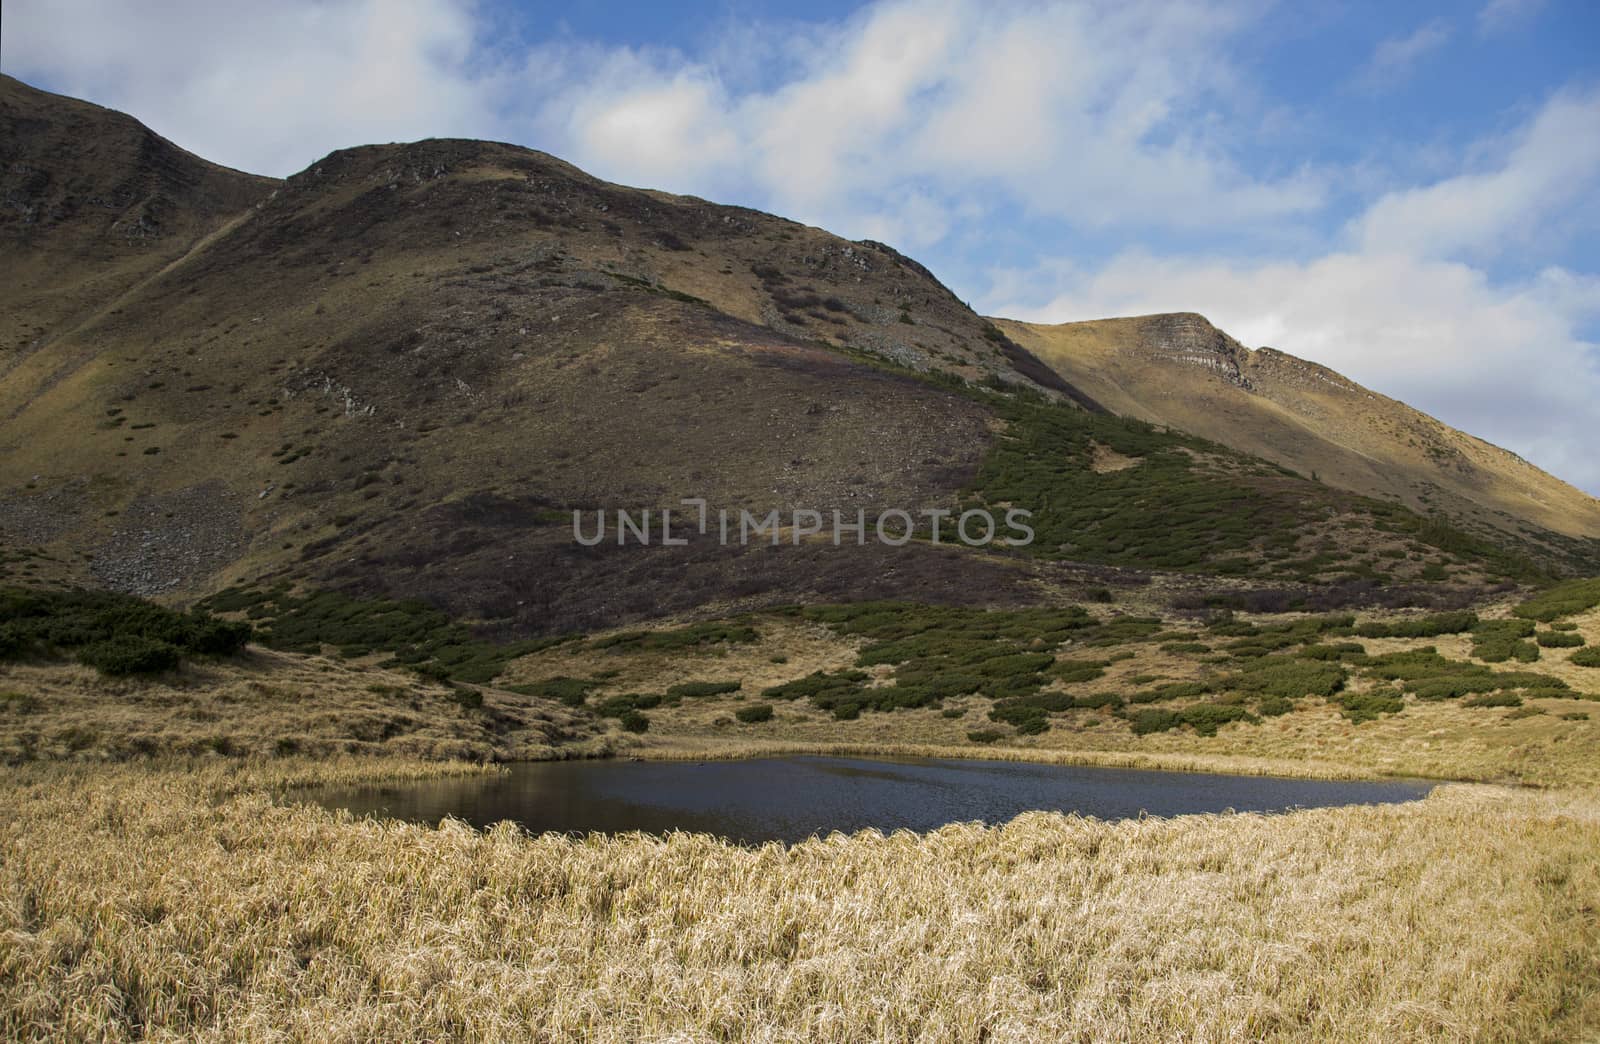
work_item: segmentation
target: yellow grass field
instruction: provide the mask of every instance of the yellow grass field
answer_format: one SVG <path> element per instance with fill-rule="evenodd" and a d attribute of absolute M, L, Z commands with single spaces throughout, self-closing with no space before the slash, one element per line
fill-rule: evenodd
<path fill-rule="evenodd" d="M 159 770 L 38 764 L 10 771 L 0 792 L 0 1036 L 10 1039 L 962 1040 L 1576 1040 L 1595 1030 L 1600 939 L 1600 801 L 1593 795 L 1450 784 L 1414 805 L 1107 822 L 1035 812 L 993 829 L 957 824 L 926 835 L 870 833 L 747 850 L 698 835 L 588 839 L 362 821 L 294 804 L 292 784 L 482 769 L 394 760 L 248 763 L 215 759 Z"/>

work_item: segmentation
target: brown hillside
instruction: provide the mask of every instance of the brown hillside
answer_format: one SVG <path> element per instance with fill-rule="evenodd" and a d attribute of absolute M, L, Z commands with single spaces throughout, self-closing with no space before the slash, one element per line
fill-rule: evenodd
<path fill-rule="evenodd" d="M 583 629 L 689 611 L 720 612 L 776 602 L 885 599 L 1008 604 L 1082 595 L 1086 584 L 1137 583 L 1150 568 L 1367 587 L 1434 576 L 1469 586 L 1527 572 L 1515 560 L 1222 448 L 1148 432 L 1104 414 L 1124 407 L 1115 385 L 1088 370 L 1080 387 L 974 313 L 919 265 L 883 244 L 854 242 L 756 211 L 608 184 L 544 154 L 498 143 L 445 140 L 341 150 L 281 183 L 252 178 L 198 161 L 125 117 L 5 81 L 6 110 L 23 130 L 9 140 L 8 197 L 17 199 L 0 252 L 21 281 L 4 314 L 24 336 L 5 343 L 0 399 L 0 529 L 9 548 L 44 552 L 21 570 L 182 601 L 237 582 L 288 581 L 370 595 L 419 597 L 501 635 Z M 676 508 L 684 496 L 729 509 L 859 511 L 1023 504 L 1052 513 L 1033 552 L 817 544 L 723 548 L 706 538 L 682 548 L 580 547 L 570 535 L 573 510 Z"/>
<path fill-rule="evenodd" d="M 978 404 L 868 360 L 1027 383 L 1012 367 L 1019 354 L 914 262 L 879 244 L 855 244 L 769 215 L 605 184 L 541 153 L 486 142 L 438 141 L 340 151 L 249 204 L 263 183 L 191 160 L 129 119 L 8 82 L 7 90 L 46 115 L 19 145 L 58 217 L 21 230 L 6 246 L 7 263 L 42 280 L 55 268 L 89 273 L 9 312 L 38 328 L 28 345 L 9 347 L 0 467 L 0 522 L 13 544 L 69 552 L 85 581 L 150 594 L 191 595 L 235 579 L 278 574 L 429 598 L 465 615 L 522 621 L 521 628 L 585 624 L 759 594 L 974 596 L 1024 579 L 1014 566 L 913 548 L 888 560 L 880 547 L 837 556 L 809 546 L 744 555 L 701 544 L 684 551 L 580 549 L 570 540 L 571 509 L 675 507 L 680 496 L 703 496 L 719 507 L 844 509 L 952 504 L 991 441 L 994 422 Z M 155 247 L 128 247 L 116 219 L 88 205 L 116 184 L 129 214 L 170 199 Z M 102 259 L 127 256 L 111 307 L 88 308 Z M 70 142 L 127 135 L 145 143 L 113 154 L 74 155 Z"/>
<path fill-rule="evenodd" d="M 1417 510 L 1479 520 L 1505 532 L 1533 533 L 1527 523 L 1573 537 L 1600 538 L 1600 502 L 1512 454 L 1353 382 L 1327 368 L 1267 347 L 1251 351 L 1195 313 L 1181 313 L 1048 325 L 996 320 L 1006 333 L 1115 412 L 1190 432 L 1358 493 L 1397 500 Z"/>
<path fill-rule="evenodd" d="M 42 343 L 59 335 L 188 251 L 201 238 L 269 193 L 278 182 L 214 165 L 179 148 L 128 116 L 91 104 L 38 91 L 8 76 L 0 76 L 0 374 L 6 373 Z"/>

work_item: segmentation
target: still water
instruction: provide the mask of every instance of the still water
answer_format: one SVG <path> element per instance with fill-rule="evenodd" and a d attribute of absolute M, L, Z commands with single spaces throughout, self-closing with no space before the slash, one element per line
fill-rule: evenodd
<path fill-rule="evenodd" d="M 713 834 L 738 843 L 795 842 L 810 836 L 865 829 L 927 831 L 952 822 L 1002 823 L 1028 810 L 1063 811 L 1106 819 L 1236 811 L 1274 812 L 1293 808 L 1411 801 L 1425 796 L 1432 784 L 1414 781 L 1351 782 L 1168 772 L 955 759 L 904 759 L 801 756 L 705 762 L 629 762 L 609 760 L 519 763 L 502 775 L 320 791 L 310 797 L 325 807 L 433 824 L 448 816 L 483 827 L 508 819 L 533 832 L 665 832 L 676 830 Z"/>

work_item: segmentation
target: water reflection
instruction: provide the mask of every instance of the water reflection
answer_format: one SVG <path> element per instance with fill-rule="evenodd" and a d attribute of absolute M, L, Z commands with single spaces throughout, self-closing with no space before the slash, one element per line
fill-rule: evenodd
<path fill-rule="evenodd" d="M 500 776 L 439 780 L 319 792 L 312 798 L 323 806 L 432 824 L 450 815 L 481 827 L 510 819 L 532 832 L 700 831 L 741 843 L 794 842 L 810 836 L 864 829 L 925 831 L 953 822 L 1001 823 L 1027 810 L 1058 810 L 1106 819 L 1236 811 L 1274 812 L 1292 808 L 1409 801 L 1425 796 L 1431 785 L 1414 781 L 1327 781 L 950 759 L 894 759 L 807 756 L 707 762 L 585 761 L 522 763 Z"/>

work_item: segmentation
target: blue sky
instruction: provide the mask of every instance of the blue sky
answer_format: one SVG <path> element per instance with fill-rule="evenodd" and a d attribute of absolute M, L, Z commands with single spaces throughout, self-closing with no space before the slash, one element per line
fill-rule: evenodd
<path fill-rule="evenodd" d="M 1199 310 L 1244 341 L 1304 355 L 1512 450 L 1594 493 L 1600 483 L 1600 153 L 1600 5 L 1572 0 L 1479 0 L 1454 4 L 1187 0 L 1158 3 L 887 0 L 875 3 L 521 3 L 505 0 L 315 0 L 113 3 L 82 0 L 8 0 L 0 68 L 35 84 L 125 110 L 207 158 L 263 173 L 289 174 L 338 146 L 433 136 L 493 137 L 548 150 L 606 178 L 768 209 L 855 238 L 882 238 L 924 261 L 961 296 L 983 311 L 1048 322 L 1172 310 Z"/>

